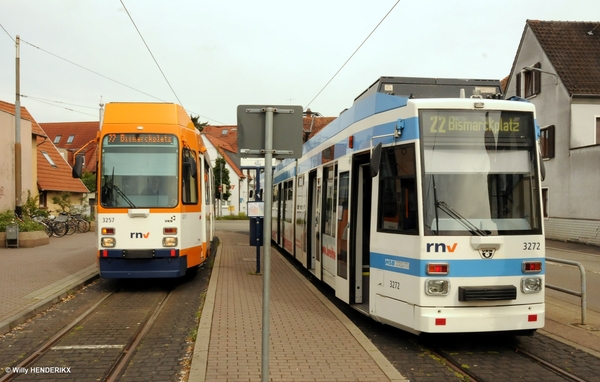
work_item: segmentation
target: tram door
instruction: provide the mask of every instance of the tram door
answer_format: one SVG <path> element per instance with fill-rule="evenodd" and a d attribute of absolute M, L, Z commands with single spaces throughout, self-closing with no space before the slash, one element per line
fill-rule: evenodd
<path fill-rule="evenodd" d="M 320 178 L 317 173 L 322 171 L 320 169 L 310 172 L 309 177 L 308 208 L 307 226 L 308 230 L 308 243 L 307 247 L 309 251 L 307 258 L 308 264 L 308 270 L 316 276 L 320 281 L 321 277 L 321 245 L 320 228 L 321 224 L 320 217 L 321 189 Z"/>
<path fill-rule="evenodd" d="M 350 299 L 350 303 L 355 305 L 354 307 L 368 314 L 370 271 L 370 232 L 372 184 L 372 180 L 369 167 L 369 154 L 365 155 L 359 155 L 354 158 L 352 171 L 353 175 L 352 182 L 351 210 L 350 241 L 350 273 L 352 289 Z"/>
<path fill-rule="evenodd" d="M 351 163 L 347 160 L 340 160 L 338 163 L 338 182 L 337 203 L 335 206 L 335 228 L 337 232 L 335 237 L 336 243 L 336 262 L 335 293 L 338 298 L 347 303 L 350 303 L 350 297 L 351 291 L 349 273 L 350 275 L 350 267 L 348 259 L 348 243 L 350 226 L 349 217 L 350 177 L 350 173 Z"/>

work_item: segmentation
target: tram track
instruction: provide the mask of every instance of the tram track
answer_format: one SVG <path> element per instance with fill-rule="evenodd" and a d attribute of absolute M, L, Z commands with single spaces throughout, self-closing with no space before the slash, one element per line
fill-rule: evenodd
<path fill-rule="evenodd" d="M 97 380 L 116 381 L 126 372 L 127 366 L 136 352 L 136 349 L 145 338 L 172 295 L 174 289 L 173 285 L 148 291 L 138 287 L 128 289 L 121 284 L 116 288 L 108 293 L 41 344 L 30 350 L 26 357 L 10 366 L 11 372 L 0 377 L 0 382 L 24 379 L 29 371 L 63 367 L 70 372 L 80 373 L 83 369 L 73 367 L 73 372 L 70 366 L 79 365 L 78 361 L 84 356 L 88 363 L 95 362 L 95 366 L 85 370 L 85 378 Z M 40 379 L 43 374 L 36 377 L 29 374 L 28 378 Z"/>
<path fill-rule="evenodd" d="M 591 354 L 538 332 L 531 336 L 518 336 L 501 333 L 429 334 L 418 336 L 377 322 L 353 309 L 336 298 L 333 290 L 316 280 L 302 268 L 286 257 L 302 273 L 363 332 L 396 369 L 410 381 L 425 381 L 438 380 L 464 382 L 504 382 L 508 380 L 542 380 L 546 382 L 563 381 L 572 381 L 579 382 L 596 380 L 600 372 L 600 360 Z"/>
<path fill-rule="evenodd" d="M 481 346 L 480 344 L 473 343 L 471 338 L 461 349 L 451 347 L 447 350 L 442 349 L 439 345 L 430 340 L 426 340 L 427 351 L 439 359 L 441 364 L 446 365 L 459 375 L 463 376 L 462 381 L 481 382 L 492 382 L 508 380 L 514 380 L 523 370 L 532 376 L 536 376 L 535 380 L 586 382 L 591 380 L 578 376 L 576 369 L 572 372 L 558 366 L 543 356 L 535 354 L 514 343 L 512 338 L 508 337 L 490 344 Z M 528 380 L 534 380 L 530 377 L 520 376 Z"/>

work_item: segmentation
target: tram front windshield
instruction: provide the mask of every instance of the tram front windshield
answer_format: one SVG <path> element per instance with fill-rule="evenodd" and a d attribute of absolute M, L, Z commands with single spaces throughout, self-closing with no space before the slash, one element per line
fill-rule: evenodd
<path fill-rule="evenodd" d="M 424 225 L 426 235 L 512 235 L 541 233 L 541 218 L 538 182 L 535 130 L 533 114 L 526 112 L 493 111 L 421 110 L 419 117 L 422 140 L 423 163 Z"/>
<path fill-rule="evenodd" d="M 102 139 L 101 162 L 101 168 L 98 175 L 101 176 L 100 199 L 101 205 L 106 208 L 148 208 L 175 207 L 178 202 L 177 191 L 178 183 L 178 166 L 179 150 L 176 136 L 169 134 L 139 134 L 108 134 Z"/>

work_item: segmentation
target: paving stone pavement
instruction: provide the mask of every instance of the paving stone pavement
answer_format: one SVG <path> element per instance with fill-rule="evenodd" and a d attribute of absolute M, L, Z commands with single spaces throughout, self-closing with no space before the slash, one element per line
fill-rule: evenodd
<path fill-rule="evenodd" d="M 359 381 L 404 380 L 366 337 L 279 254 L 273 249 L 271 255 L 270 345 L 269 356 L 270 380 Z M 240 232 L 216 230 L 220 241 L 197 335 L 189 381 L 260 381 L 262 334 L 262 275 L 254 275 L 256 248 L 248 245 L 248 235 Z M 50 244 L 33 248 L 6 248 L 0 245 L 0 335 L 55 303 L 72 291 L 97 277 L 95 253 L 96 238 L 94 232 L 50 239 Z M 600 315 L 590 310 L 587 315 L 588 326 L 582 327 L 574 325 L 580 313 L 579 307 L 548 298 L 547 305 L 546 326 L 540 332 L 600 356 Z M 568 243 L 548 242 L 547 246 L 571 250 L 585 249 L 600 254 L 600 249 Z"/>
<path fill-rule="evenodd" d="M 400 381 L 405 380 L 402 376 L 357 328 L 323 296 L 276 251 L 271 252 L 269 378 L 275 381 Z M 199 329 L 189 381 L 261 381 L 262 343 L 262 304 L 263 276 L 256 274 L 256 248 L 248 245 L 248 235 L 220 230 L 217 234 L 221 243 L 216 259 Z"/>

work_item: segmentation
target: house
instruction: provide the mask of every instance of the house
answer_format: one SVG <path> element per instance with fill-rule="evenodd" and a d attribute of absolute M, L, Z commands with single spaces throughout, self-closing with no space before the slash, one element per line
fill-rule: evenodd
<path fill-rule="evenodd" d="M 232 214 L 246 213 L 246 203 L 248 202 L 249 186 L 248 181 L 252 177 L 245 171 L 243 171 L 240 165 L 240 159 L 237 153 L 237 126 L 212 126 L 206 125 L 202 131 L 204 142 L 208 150 L 208 153 L 211 160 L 211 167 L 215 167 L 217 157 L 223 157 L 229 174 L 231 195 L 228 201 L 221 203 L 218 190 L 215 190 L 215 196 L 217 200 L 217 212 L 217 216 Z M 232 209 L 228 209 L 231 205 Z M 220 209 L 218 205 L 221 204 Z"/>
<path fill-rule="evenodd" d="M 61 208 L 53 201 L 55 197 L 60 199 L 65 192 L 69 194 L 69 203 L 75 208 L 69 212 L 80 212 L 89 215 L 89 191 L 79 178 L 72 178 L 72 167 L 64 158 L 51 140 L 38 138 L 37 157 L 37 185 L 39 192 L 39 205 L 46 208 L 51 212 L 60 212 Z"/>
<path fill-rule="evenodd" d="M 59 197 L 65 192 L 70 192 L 70 204 L 75 205 L 84 205 L 88 190 L 80 179 L 73 179 L 71 174 L 72 168 L 63 158 L 41 127 L 24 107 L 20 107 L 21 121 L 20 125 L 21 147 L 21 205 L 26 202 L 28 194 L 32 197 L 39 196 L 39 206 L 47 208 L 51 213 L 60 209 L 52 200 L 55 195 Z M 16 205 L 15 188 L 15 105 L 6 102 L 0 101 L 0 166 L 0 211 L 14 210 Z"/>
<path fill-rule="evenodd" d="M 552 239 L 572 241 L 600 245 L 600 200 L 598 196 L 600 184 L 600 22 L 574 22 L 527 20 L 507 83 L 506 98 L 517 96 L 524 98 L 535 104 L 537 121 L 541 129 L 540 140 L 546 174 L 542 184 L 543 211 L 547 237 Z"/>
<path fill-rule="evenodd" d="M 67 122 L 41 123 L 40 126 L 54 144 L 59 150 L 68 163 L 73 164 L 75 155 L 83 155 L 85 159 L 84 162 L 84 170 L 92 173 L 96 173 L 96 147 L 97 145 L 96 138 L 99 131 L 99 121 L 93 121 L 91 122 Z"/>
<path fill-rule="evenodd" d="M 15 193 L 17 191 L 15 167 L 15 137 L 16 130 L 15 105 L 4 101 L 0 101 L 0 213 L 9 210 L 14 211 L 17 204 Z M 38 195 L 36 182 L 37 174 L 37 163 L 36 146 L 37 138 L 43 139 L 46 135 L 31 116 L 25 107 L 20 107 L 20 121 L 19 125 L 21 149 L 21 162 L 20 205 L 22 206 L 27 200 L 28 193 L 33 197 Z"/>
<path fill-rule="evenodd" d="M 233 206 L 231 213 L 235 214 L 242 213 L 247 213 L 246 208 L 247 202 L 252 199 L 255 189 L 255 181 L 257 174 L 257 169 L 264 168 L 264 159 L 258 158 L 241 158 L 238 153 L 237 138 L 237 126 L 204 126 L 203 135 L 214 168 L 216 159 L 219 155 L 225 159 L 230 178 L 231 196 L 226 204 L 221 208 L 224 214 L 229 214 L 228 206 Z M 323 117 L 318 113 L 312 113 L 309 108 L 305 114 L 303 121 L 303 142 L 309 139 L 328 124 L 336 118 L 334 117 Z M 277 161 L 273 159 L 273 166 L 275 166 Z"/>

